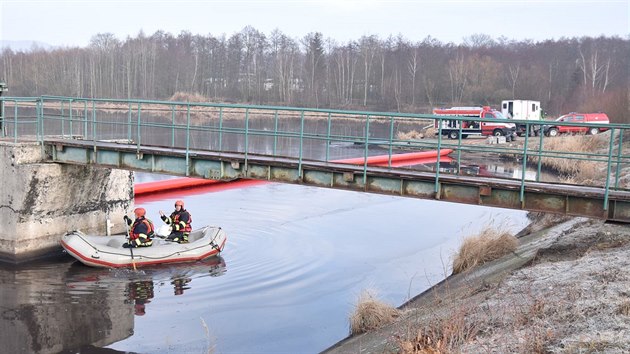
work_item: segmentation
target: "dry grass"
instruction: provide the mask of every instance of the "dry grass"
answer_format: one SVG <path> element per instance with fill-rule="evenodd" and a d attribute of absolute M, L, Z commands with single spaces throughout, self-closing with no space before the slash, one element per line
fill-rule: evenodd
<path fill-rule="evenodd" d="M 169 101 L 180 102 L 209 102 L 208 98 L 198 93 L 179 92 L 175 92 L 168 100 Z"/>
<path fill-rule="evenodd" d="M 566 182 L 577 183 L 591 183 L 605 178 L 605 171 L 606 165 L 604 162 L 580 160 L 563 158 L 543 157 L 541 161 L 542 165 L 552 169 L 560 173 Z M 578 154 L 585 153 L 594 153 L 599 152 L 607 148 L 607 143 L 609 138 L 609 134 L 599 134 L 597 135 L 575 135 L 563 136 L 545 139 L 543 149 L 546 151 L 553 151 Z M 538 157 L 530 155 L 529 158 L 531 162 L 538 162 Z"/>
<path fill-rule="evenodd" d="M 490 261 L 495 260 L 516 250 L 518 243 L 518 238 L 505 231 L 501 231 L 489 226 L 481 231 L 479 235 L 466 238 L 454 258 L 453 267 L 453 274 L 459 273 Z"/>
<path fill-rule="evenodd" d="M 439 130 L 432 126 L 429 126 L 425 131 L 425 136 L 430 137 L 436 137 L 438 131 Z"/>
<path fill-rule="evenodd" d="M 354 311 L 350 317 L 350 333 L 354 335 L 377 329 L 387 324 L 394 322 L 394 320 L 400 316 L 400 312 L 399 310 L 376 299 L 375 296 L 368 291 L 364 291 L 359 298 L 359 299 Z"/>
<path fill-rule="evenodd" d="M 624 301 L 624 302 L 620 304 L 617 310 L 617 313 L 626 316 L 630 316 L 630 301 Z"/>
<path fill-rule="evenodd" d="M 402 140 L 417 140 L 424 139 L 425 135 L 424 133 L 416 131 L 417 130 L 411 130 L 413 131 L 405 132 L 401 132 L 397 133 L 397 139 Z"/>
<path fill-rule="evenodd" d="M 452 353 L 457 352 L 461 345 L 471 342 L 480 331 L 477 325 L 468 320 L 468 312 L 465 307 L 453 309 L 445 318 L 437 318 L 415 331 L 415 335 L 411 335 L 409 339 L 400 339 L 397 344 L 402 353 L 409 354 L 413 353 L 432 354 Z"/>

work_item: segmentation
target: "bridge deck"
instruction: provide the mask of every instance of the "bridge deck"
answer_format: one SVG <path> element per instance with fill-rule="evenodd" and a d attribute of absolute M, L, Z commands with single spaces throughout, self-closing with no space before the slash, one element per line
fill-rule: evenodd
<path fill-rule="evenodd" d="M 620 190 L 608 190 L 598 187 L 515 180 L 494 177 L 449 175 L 403 169 L 358 165 L 244 153 L 218 152 L 157 146 L 139 146 L 126 143 L 69 139 L 55 139 L 47 138 L 43 141 L 52 161 L 60 163 L 89 164 L 122 169 L 213 179 L 228 179 L 245 178 L 349 190 L 360 191 L 497 207 L 583 216 L 626 222 L 630 222 L 630 191 Z"/>

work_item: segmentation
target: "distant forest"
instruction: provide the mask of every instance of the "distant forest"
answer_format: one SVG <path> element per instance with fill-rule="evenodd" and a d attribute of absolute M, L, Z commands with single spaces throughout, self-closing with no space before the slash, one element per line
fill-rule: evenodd
<path fill-rule="evenodd" d="M 547 116 L 552 117 L 572 111 L 606 112 L 613 122 L 630 123 L 630 37 L 566 38 L 539 42 L 496 39 L 484 34 L 474 34 L 464 39 L 462 44 L 444 43 L 430 37 L 416 42 L 400 36 L 382 39 L 377 36 L 367 36 L 342 44 L 316 31 L 296 40 L 276 29 L 268 36 L 249 26 L 230 36 L 204 36 L 183 32 L 176 36 L 160 31 L 148 36 L 143 33 L 121 40 L 110 33 L 96 34 L 85 48 L 32 49 L 24 52 L 5 49 L 0 54 L 0 79 L 7 82 L 12 96 L 55 95 L 104 98 L 170 99 L 176 93 L 200 94 L 212 102 L 221 102 L 343 109 L 429 113 L 433 107 L 451 106 L 488 105 L 497 108 L 503 99 L 539 100 Z"/>

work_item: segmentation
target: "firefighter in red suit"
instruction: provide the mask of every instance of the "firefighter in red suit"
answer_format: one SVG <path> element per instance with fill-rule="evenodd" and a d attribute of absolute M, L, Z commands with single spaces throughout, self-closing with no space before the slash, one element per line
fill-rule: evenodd
<path fill-rule="evenodd" d="M 187 243 L 189 234 L 192 230 L 191 226 L 192 218 L 189 212 L 184 207 L 184 202 L 178 199 L 175 203 L 175 209 L 168 218 L 163 211 L 159 211 L 162 220 L 167 224 L 171 226 L 171 232 L 167 239 L 168 240 L 180 243 Z"/>
<path fill-rule="evenodd" d="M 128 235 L 129 241 L 122 245 L 125 248 L 148 247 L 152 245 L 152 238 L 154 235 L 154 230 L 153 223 L 145 217 L 147 211 L 143 208 L 138 208 L 134 209 L 135 219 L 132 224 L 132 220 L 125 215 L 124 219 L 128 226 L 131 226 Z"/>

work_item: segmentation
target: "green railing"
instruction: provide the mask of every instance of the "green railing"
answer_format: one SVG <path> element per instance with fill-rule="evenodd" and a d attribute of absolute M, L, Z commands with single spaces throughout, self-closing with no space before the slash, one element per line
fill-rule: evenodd
<path fill-rule="evenodd" d="M 270 106 L 138 100 L 95 99 L 47 96 L 35 97 L 1 97 L 0 102 L 3 114 L 0 132 L 2 139 L 15 142 L 31 140 L 42 143 L 45 137 L 58 137 L 91 141 L 116 140 L 136 145 L 138 150 L 143 146 L 158 146 L 176 149 L 185 149 L 188 164 L 190 153 L 196 150 L 243 153 L 245 157 L 245 165 L 250 154 L 296 158 L 300 167 L 304 160 L 332 161 L 361 154 L 366 160 L 363 167 L 363 177 L 365 182 L 368 170 L 367 157 L 374 153 L 388 154 L 390 170 L 410 167 L 392 167 L 392 155 L 405 151 L 455 149 L 455 153 L 448 158 L 438 156 L 437 162 L 440 167 L 435 169 L 435 187 L 437 193 L 441 173 L 461 174 L 469 160 L 481 157 L 499 159 L 506 163 L 517 164 L 521 168 L 512 177 L 521 181 L 521 203 L 527 179 L 542 182 L 558 182 L 556 177 L 544 178 L 547 161 L 568 162 L 577 169 L 566 174 L 597 171 L 591 181 L 587 178 L 576 183 L 568 179 L 559 183 L 597 185 L 605 189 L 607 202 L 609 190 L 626 189 L 630 182 L 621 178 L 625 169 L 630 169 L 630 149 L 624 149 L 624 134 L 627 141 L 630 124 L 595 124 L 561 123 L 567 126 L 607 128 L 606 133 L 591 137 L 573 136 L 568 138 L 582 144 L 583 139 L 596 139 L 601 142 L 588 152 L 574 150 L 570 148 L 554 147 L 561 138 L 543 135 L 519 137 L 517 141 L 503 144 L 486 144 L 486 139 L 473 139 L 463 127 L 465 122 L 482 122 L 478 119 L 414 114 L 334 110 Z M 513 121 L 509 123 L 525 124 L 527 131 L 543 132 L 550 121 Z M 456 139 L 449 139 L 442 135 L 448 125 L 457 127 Z M 483 122 L 505 123 L 506 120 L 484 119 Z M 335 146 L 357 147 L 349 149 L 339 148 L 331 150 Z M 528 178 L 528 168 L 535 176 Z M 414 132 L 425 137 L 412 136 Z M 586 171 L 579 171 L 581 164 Z"/>

